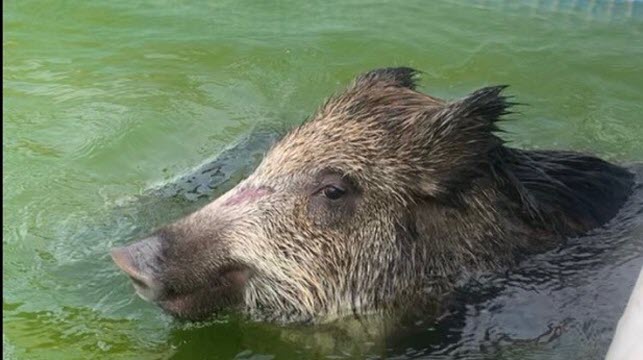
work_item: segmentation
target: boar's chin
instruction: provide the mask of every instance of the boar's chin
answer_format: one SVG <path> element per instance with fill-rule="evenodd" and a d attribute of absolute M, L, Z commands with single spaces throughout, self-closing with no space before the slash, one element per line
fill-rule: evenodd
<path fill-rule="evenodd" d="M 204 320 L 221 312 L 221 311 L 233 308 L 241 303 L 243 299 L 243 290 L 250 274 L 249 269 L 237 266 L 228 268 L 219 272 L 220 275 L 215 283 L 206 284 L 192 291 L 180 293 L 169 293 L 164 297 L 155 301 L 156 304 L 169 314 L 179 319 L 196 321 L 197 320 Z"/>

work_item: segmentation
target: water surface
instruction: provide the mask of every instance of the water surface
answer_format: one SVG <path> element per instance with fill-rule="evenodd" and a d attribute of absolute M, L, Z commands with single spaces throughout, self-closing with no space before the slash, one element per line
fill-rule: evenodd
<path fill-rule="evenodd" d="M 425 71 L 422 89 L 434 95 L 453 99 L 485 85 L 508 84 L 518 101 L 528 103 L 516 121 L 504 123 L 505 138 L 519 147 L 570 149 L 591 152 L 611 160 L 626 163 L 643 160 L 643 3 L 626 1 L 329 1 L 272 3 L 257 1 L 128 1 L 90 2 L 74 0 L 53 2 L 3 1 L 3 359 L 154 359 L 305 358 L 323 355 L 283 338 L 280 328 L 227 317 L 207 324 L 179 324 L 135 296 L 128 281 L 109 261 L 108 249 L 127 242 L 195 208 L 232 185 L 250 171 L 275 133 L 301 122 L 326 97 L 361 72 L 378 66 L 407 65 Z M 412 334 L 387 346 L 388 357 L 566 359 L 600 359 L 606 351 L 616 322 L 643 262 L 641 197 L 635 197 L 614 228 L 572 241 L 567 247 L 531 259 L 519 269 L 502 275 L 491 275 L 462 289 L 462 301 L 443 320 L 419 322 Z M 194 188 L 184 176 L 203 164 L 214 170 L 212 177 L 193 179 Z"/>

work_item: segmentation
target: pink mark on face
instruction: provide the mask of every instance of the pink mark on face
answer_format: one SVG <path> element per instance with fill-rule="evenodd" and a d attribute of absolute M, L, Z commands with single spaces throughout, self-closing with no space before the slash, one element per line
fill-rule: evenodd
<path fill-rule="evenodd" d="M 242 188 L 235 194 L 231 197 L 225 201 L 224 206 L 238 205 L 247 202 L 251 201 L 255 201 L 266 195 L 273 193 L 273 191 L 271 188 L 264 186 L 256 187 Z"/>

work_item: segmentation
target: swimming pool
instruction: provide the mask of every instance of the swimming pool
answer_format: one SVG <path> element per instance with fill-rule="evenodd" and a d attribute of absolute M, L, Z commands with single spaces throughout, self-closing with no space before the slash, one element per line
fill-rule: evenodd
<path fill-rule="evenodd" d="M 624 1 L 477 1 L 393 2 L 387 1 L 301 2 L 138 2 L 116 1 L 101 3 L 71 1 L 45 4 L 25 1 L 3 3 L 3 359 L 137 358 L 142 359 L 306 358 L 327 356 L 288 339 L 278 327 L 247 322 L 231 316 L 200 324 L 179 324 L 135 296 L 128 281 L 109 260 L 108 250 L 194 209 L 232 185 L 250 171 L 275 134 L 302 121 L 326 97 L 358 73 L 379 66 L 408 65 L 424 71 L 422 90 L 446 98 L 456 98 L 484 85 L 510 84 L 508 91 L 527 104 L 515 121 L 504 123 L 505 138 L 518 147 L 570 149 L 590 152 L 613 161 L 629 163 L 643 160 L 643 129 L 641 125 L 643 78 L 643 3 Z M 642 197 L 635 197 L 621 220 L 628 226 L 570 241 L 564 249 L 534 257 L 512 272 L 487 276 L 465 287 L 451 314 L 437 321 L 420 321 L 410 334 L 382 347 L 390 357 L 546 359 L 602 359 L 643 261 Z M 190 169 L 219 161 L 210 187 L 183 192 Z M 252 129 L 266 129 L 258 138 Z"/>

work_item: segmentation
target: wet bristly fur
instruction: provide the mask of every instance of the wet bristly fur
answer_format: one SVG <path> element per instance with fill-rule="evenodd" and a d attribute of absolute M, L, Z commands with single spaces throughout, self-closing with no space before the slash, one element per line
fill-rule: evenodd
<path fill-rule="evenodd" d="M 188 246 L 190 251 L 169 250 L 165 255 L 181 254 L 183 266 L 173 278 L 193 282 L 195 286 L 208 286 L 207 280 L 184 280 L 190 276 L 205 279 L 224 264 L 247 267 L 251 273 L 237 307 L 255 319 L 285 322 L 321 322 L 348 315 L 401 312 L 429 301 L 437 301 L 451 290 L 457 278 L 471 272 L 493 270 L 512 265 L 527 254 L 551 248 L 566 237 L 579 235 L 604 224 L 614 216 L 632 190 L 632 176 L 627 170 L 592 156 L 566 151 L 531 151 L 508 148 L 497 134 L 499 121 L 510 112 L 512 104 L 504 94 L 505 86 L 484 87 L 457 101 L 446 101 L 416 91 L 417 71 L 409 68 L 390 68 L 371 71 L 358 77 L 346 90 L 330 98 L 308 121 L 293 130 L 274 146 L 253 174 L 225 196 L 166 229 L 169 234 L 183 234 L 169 248 Z M 262 188 L 261 198 L 232 206 L 225 205 L 226 199 L 238 192 Z M 320 190 L 329 184 L 342 188 L 346 193 L 338 200 L 328 200 Z"/>

